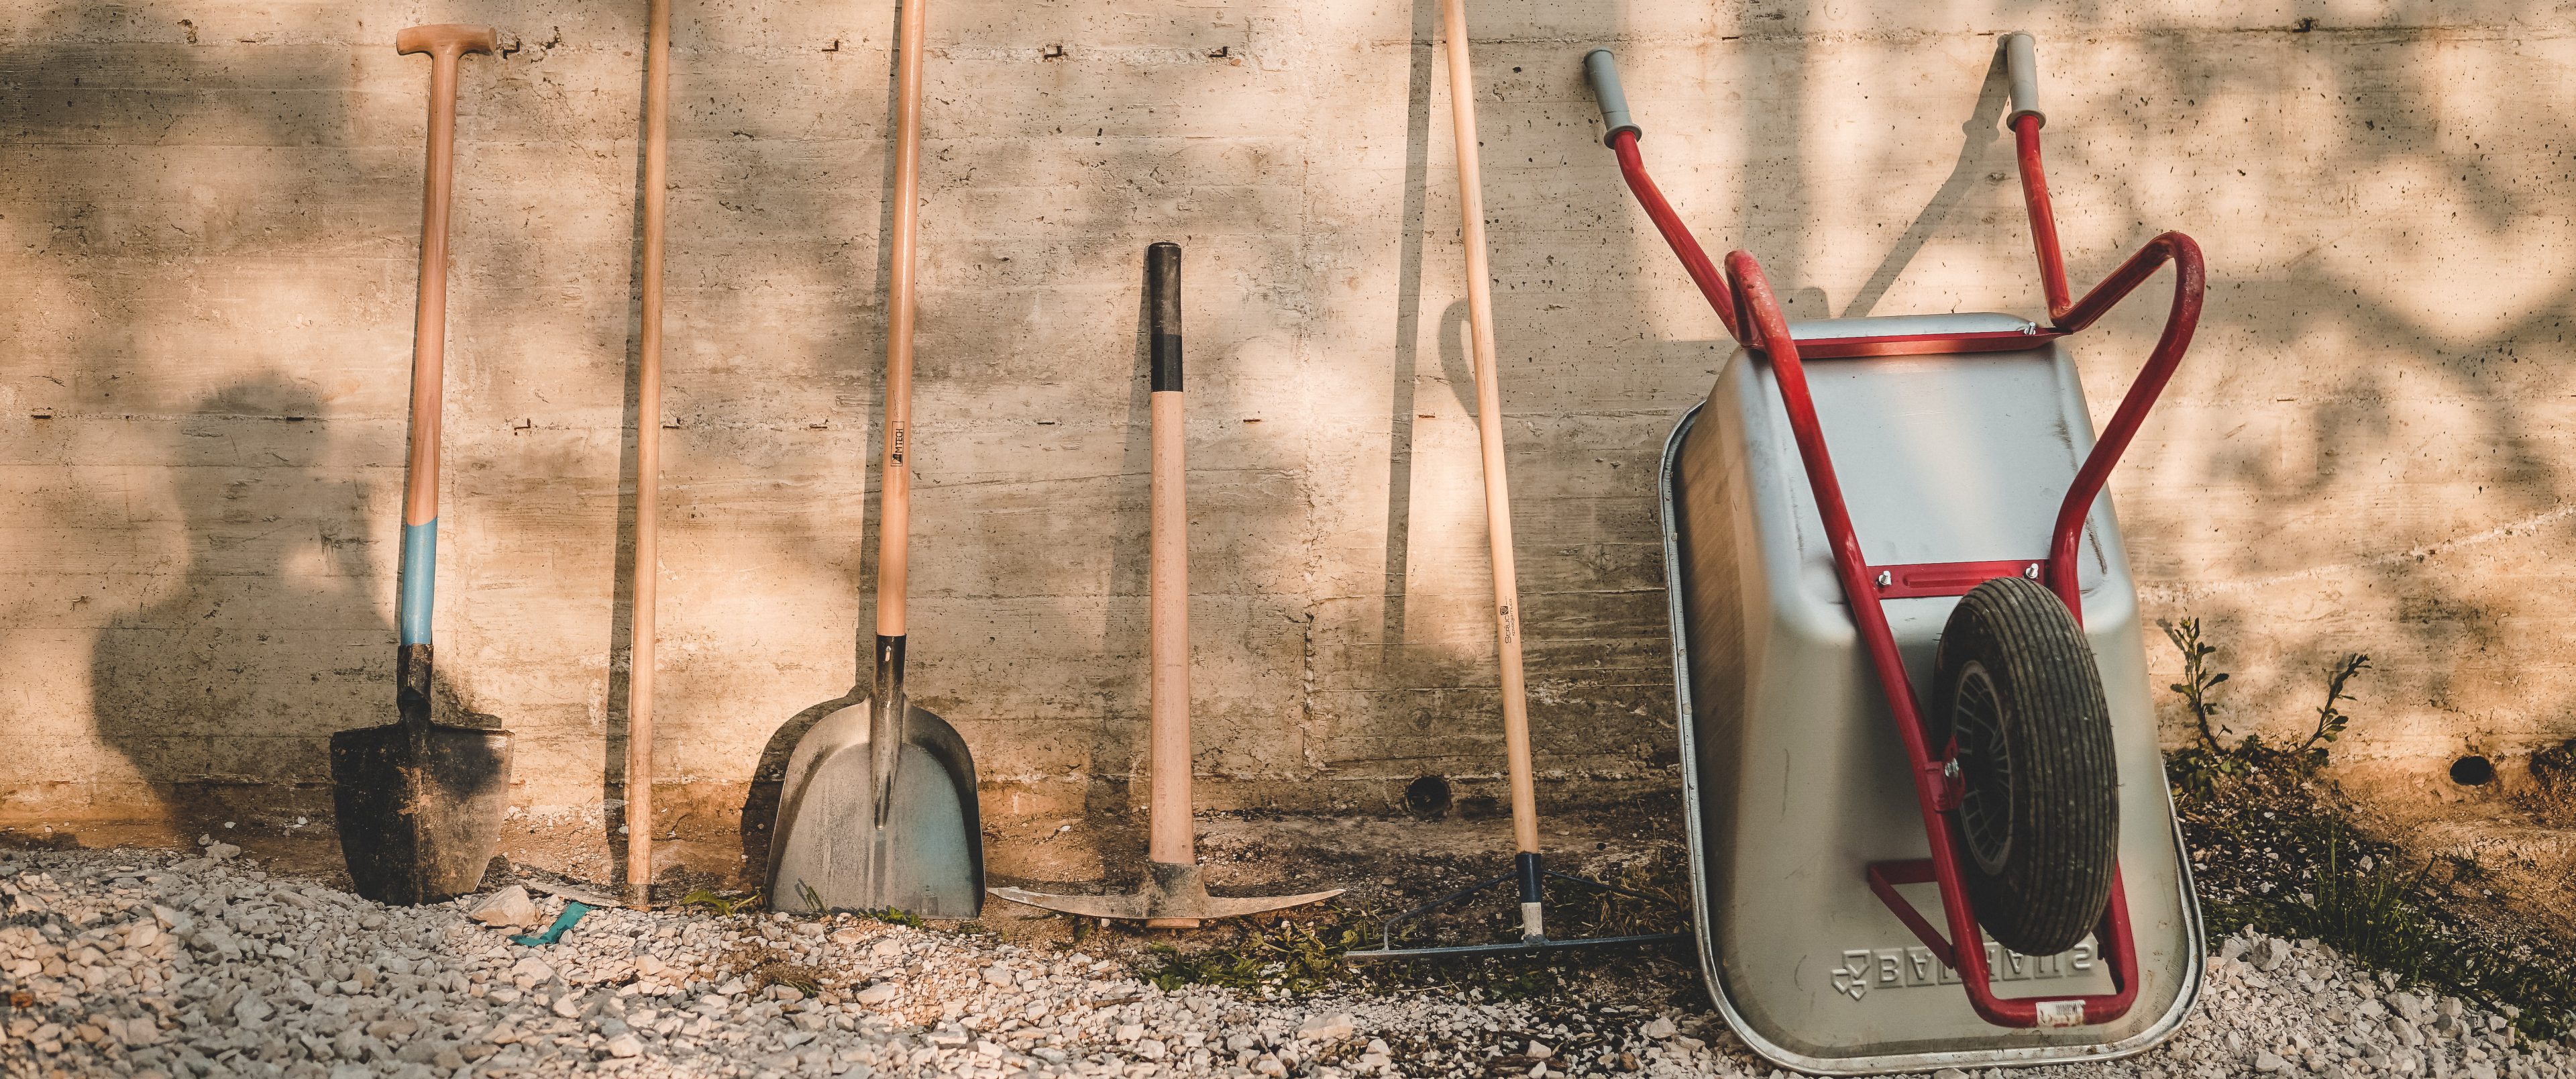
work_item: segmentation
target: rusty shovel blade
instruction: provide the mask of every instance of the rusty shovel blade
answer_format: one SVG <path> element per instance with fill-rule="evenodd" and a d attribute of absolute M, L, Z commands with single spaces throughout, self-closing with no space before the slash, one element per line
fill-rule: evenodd
<path fill-rule="evenodd" d="M 437 904 L 482 888 L 482 874 L 500 840 L 500 819 L 510 806 L 510 731 L 432 723 L 429 716 L 430 646 L 418 644 L 402 648 L 402 717 L 383 726 L 366 726 L 330 736 L 330 791 L 340 824 L 340 853 L 348 862 L 348 877 L 359 894 L 382 904 Z"/>
<path fill-rule="evenodd" d="M 478 890 L 487 865 L 496 850 L 508 794 L 512 749 L 509 731 L 445 725 L 416 720 L 334 733 L 330 748 L 337 828 L 354 889 L 365 898 L 389 904 L 410 905 L 440 902 Z"/>

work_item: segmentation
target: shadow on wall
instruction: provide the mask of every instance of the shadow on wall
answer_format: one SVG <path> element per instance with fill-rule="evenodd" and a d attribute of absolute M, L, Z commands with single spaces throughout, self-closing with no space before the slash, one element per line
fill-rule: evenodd
<path fill-rule="evenodd" d="M 329 816 L 327 737 L 336 730 L 392 722 L 395 633 L 380 595 L 393 560 L 376 557 L 369 516 L 395 499 L 374 497 L 370 479 L 333 464 L 346 458 L 313 390 L 273 373 L 233 383 L 206 397 L 192 414 L 165 420 L 150 459 L 171 462 L 176 521 L 136 520 L 147 531 L 169 526 L 185 543 L 181 564 L 170 570 L 146 566 L 148 604 L 112 618 L 97 634 L 90 674 L 92 709 L 99 739 L 125 757 L 173 825 L 194 829 L 225 820 L 280 824 Z M 445 680 L 433 685 L 434 706 L 449 722 L 498 725 L 463 711 Z"/>
<path fill-rule="evenodd" d="M 401 377 L 401 353 L 378 358 L 338 330 L 396 277 L 363 262 L 317 281 L 286 278 L 241 255 L 303 250 L 318 262 L 381 224 L 369 211 L 405 187 L 416 207 L 417 179 L 381 169 L 365 151 L 346 94 L 304 93 L 282 108 L 272 86 L 344 83 L 341 58 L 313 51 L 250 65 L 177 23 L 122 5 L 61 3 L 20 18 L 17 39 L 0 49 L 0 72 L 17 93 L 9 112 L 21 173 L 44 181 L 14 188 L 8 216 L 33 239 L 13 264 L 48 310 L 5 327 L 20 334 L 0 345 L 16 372 L 44 377 L 80 403 L 53 422 L 68 440 L 112 449 L 75 456 L 61 496 L 34 523 L 84 531 L 125 554 L 95 580 L 61 572 L 55 586 L 99 594 L 115 612 L 96 626 L 87 656 L 88 726 L 130 769 L 131 781 L 110 781 L 97 801 L 118 822 L 196 830 L 226 822 L 328 825 L 328 735 L 393 720 L 392 552 L 375 550 L 398 510 L 398 492 L 377 490 L 382 438 L 341 399 L 364 380 Z M 444 680 L 433 683 L 433 706 L 449 721 L 475 722 Z M 76 699 L 31 723 L 83 725 Z"/>
<path fill-rule="evenodd" d="M 2161 485 L 2141 522 L 2144 578 L 2149 616 L 2200 614 L 2237 644 L 2279 658 L 2271 677 L 2250 679 L 2237 713 L 2300 724 L 2332 656 L 2365 649 L 2393 675 L 2377 696 L 2387 712 L 2419 716 L 2415 735 L 2460 746 L 2501 722 L 2552 742 L 2566 734 L 2567 683 L 2488 678 L 2482 671 L 2558 651 L 2568 624 L 2534 609 L 2521 572 L 2497 573 L 2498 559 L 2556 561 L 2552 524 L 2565 503 L 2556 455 L 2567 429 L 2545 402 L 2563 398 L 2565 328 L 2576 302 L 2563 259 L 2539 257 L 2515 237 L 2558 236 L 2566 206 L 2544 174 L 2566 129 L 2551 104 L 2564 94 L 2460 95 L 2439 63 L 2387 64 L 2370 33 L 2310 33 L 2303 27 L 2212 44 L 2186 36 L 2143 38 L 2132 96 L 2082 98 L 2085 122 L 2100 127 L 2152 126 L 2148 152 L 2058 190 L 2059 215 L 2090 203 L 2092 219 L 2143 223 L 2111 246 L 2070 247 L 2070 279 L 2079 294 L 2158 227 L 2194 232 L 2212 254 L 2210 302 L 2186 370 L 2201 393 L 2251 415 L 2206 424 L 2199 439 L 2169 428 L 2196 467 Z M 2177 207 L 2141 162 L 2176 160 L 2203 129 L 2307 153 L 2305 160 L 2200 166 L 2197 198 Z M 2095 347 L 2086 367 L 2098 388 L 2126 385 L 2158 305 L 2134 302 L 2115 317 L 2131 347 Z M 2298 207 L 2276 235 L 2238 231 L 2246 204 Z M 2491 76 L 2547 85 L 2551 66 L 2498 52 Z M 2049 144 L 2066 177 L 2085 176 L 2085 144 L 2063 136 Z M 2549 537 L 2516 553 L 2465 551 L 2497 534 Z M 2322 523 L 2301 542 L 2264 542 L 2287 520 Z M 2227 549 L 2187 542 L 2197 533 L 2244 537 Z M 2408 746 L 2359 743 L 2352 753 L 2409 752 Z M 2321 63 L 2295 67 L 2272 60 L 2284 49 Z M 2168 393 L 2163 424 L 2193 401 Z M 2341 29 L 2405 33 L 2391 20 Z M 2227 370 L 2240 357 L 2256 357 L 2257 372 Z M 2149 646 L 2158 667 L 2174 662 L 2170 650 Z M 2435 749 L 2434 773 L 2459 749 Z"/>

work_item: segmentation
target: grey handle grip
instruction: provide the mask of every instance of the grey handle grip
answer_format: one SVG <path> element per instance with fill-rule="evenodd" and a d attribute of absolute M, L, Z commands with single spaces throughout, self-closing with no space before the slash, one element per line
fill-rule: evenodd
<path fill-rule="evenodd" d="M 2026 115 L 2037 117 L 2040 125 L 2045 126 L 2046 118 L 2039 104 L 2038 83 L 2034 38 L 2026 32 L 2012 32 L 2003 38 L 2010 92 L 2010 110 L 2005 119 L 2007 129 L 2015 126 L 2019 118 Z"/>
<path fill-rule="evenodd" d="M 1601 110 L 1606 129 L 1603 141 L 1605 145 L 1613 144 L 1618 133 L 1625 131 L 1641 136 L 1643 131 L 1631 118 L 1612 55 L 1608 49 L 1594 49 L 1584 57 L 1585 72 Z"/>

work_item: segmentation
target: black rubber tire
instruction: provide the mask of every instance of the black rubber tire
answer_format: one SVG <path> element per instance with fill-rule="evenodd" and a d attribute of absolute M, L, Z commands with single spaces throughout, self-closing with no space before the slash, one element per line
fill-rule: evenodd
<path fill-rule="evenodd" d="M 1957 604 L 1939 641 L 1934 695 L 1926 704 L 1926 732 L 1936 757 L 1957 732 L 1963 796 L 1957 813 L 1965 884 L 1982 926 L 2002 946 L 2024 955 L 2053 955 L 2072 948 L 2097 926 L 2109 901 L 2118 837 L 2118 775 L 2107 704 L 2093 654 L 2081 629 L 2056 595 L 2032 580 L 2008 576 L 1980 584 Z"/>

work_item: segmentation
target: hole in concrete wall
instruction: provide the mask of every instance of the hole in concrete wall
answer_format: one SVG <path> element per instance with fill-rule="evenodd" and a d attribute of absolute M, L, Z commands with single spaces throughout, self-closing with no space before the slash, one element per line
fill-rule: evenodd
<path fill-rule="evenodd" d="M 2451 779 L 2456 783 L 2467 786 L 2480 786 L 2495 780 L 2495 769 L 2489 758 L 2474 754 L 2458 758 L 2451 766 L 2449 772 Z"/>
<path fill-rule="evenodd" d="M 1404 803 L 1410 813 L 1424 819 L 1436 819 L 1446 816 L 1452 807 L 1454 795 L 1451 784 L 1445 778 L 1434 775 L 1424 775 L 1412 781 L 1405 790 Z"/>

